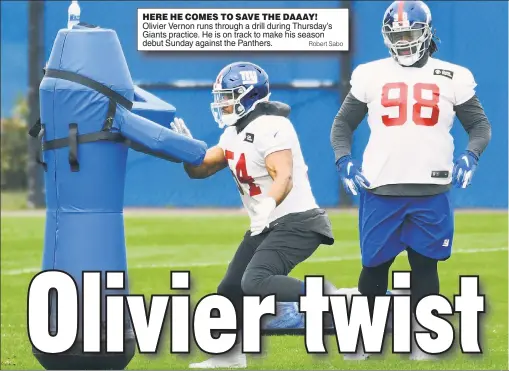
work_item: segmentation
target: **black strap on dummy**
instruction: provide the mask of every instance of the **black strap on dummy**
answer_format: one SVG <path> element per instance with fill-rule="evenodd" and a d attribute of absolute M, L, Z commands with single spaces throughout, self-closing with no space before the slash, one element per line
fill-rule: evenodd
<path fill-rule="evenodd" d="M 42 125 L 39 118 L 36 123 L 29 131 L 29 135 L 33 137 L 38 139 L 41 144 L 40 148 L 37 154 L 36 155 L 36 159 L 35 159 L 37 163 L 42 165 L 45 171 L 47 170 L 47 165 L 46 163 L 42 161 L 42 155 L 43 147 L 42 142 L 44 138 L 45 130 L 45 128 L 43 124 Z"/>
<path fill-rule="evenodd" d="M 111 132 L 118 104 L 129 110 L 132 109 L 133 103 L 125 97 L 102 84 L 85 76 L 73 72 L 50 69 L 44 69 L 45 77 L 57 78 L 77 83 L 88 87 L 104 95 L 109 98 L 108 110 L 101 131 L 92 133 L 79 135 L 77 122 L 69 124 L 69 136 L 65 138 L 56 139 L 48 141 L 44 141 L 44 126 L 39 119 L 36 123 L 29 131 L 29 135 L 41 141 L 41 150 L 37 157 L 36 161 L 43 165 L 46 172 L 47 166 L 42 160 L 42 151 L 66 147 L 69 146 L 69 164 L 73 172 L 79 171 L 78 150 L 78 144 L 99 141 L 125 142 L 125 138 L 119 133 Z"/>
<path fill-rule="evenodd" d="M 136 151 L 154 156 L 169 161 L 178 163 L 182 161 L 152 150 L 138 143 L 129 140 L 117 132 L 111 132 L 118 104 L 130 111 L 133 107 L 133 103 L 125 97 L 102 84 L 85 76 L 73 72 L 50 69 L 44 69 L 45 77 L 57 78 L 77 83 L 88 87 L 104 95 L 109 98 L 108 108 L 105 120 L 100 131 L 81 135 L 78 132 L 78 124 L 74 123 L 69 125 L 69 136 L 65 138 L 56 139 L 48 141 L 44 141 L 44 127 L 39 120 L 29 131 L 30 136 L 41 139 L 41 152 L 37 157 L 36 161 L 42 165 L 46 171 L 48 167 L 42 161 L 42 151 L 66 147 L 69 146 L 69 160 L 71 171 L 79 171 L 78 150 L 78 144 L 100 141 L 122 142 L 131 148 Z"/>
<path fill-rule="evenodd" d="M 130 110 L 132 109 L 133 103 L 129 100 L 120 94 L 116 92 L 104 85 L 94 80 L 82 75 L 73 72 L 51 69 L 46 69 L 45 74 L 46 77 L 51 77 L 66 80 L 80 84 L 88 87 L 95 90 L 113 100 L 127 109 Z"/>
<path fill-rule="evenodd" d="M 68 157 L 69 159 L 69 163 L 71 167 L 71 171 L 75 172 L 79 171 L 79 163 L 77 158 L 78 156 L 78 139 L 77 141 L 78 133 L 78 127 L 76 123 L 71 123 L 69 126 L 69 153 Z"/>

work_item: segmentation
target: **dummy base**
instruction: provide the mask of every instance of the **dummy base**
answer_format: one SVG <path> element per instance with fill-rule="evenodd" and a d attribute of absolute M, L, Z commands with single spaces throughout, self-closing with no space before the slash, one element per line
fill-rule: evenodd
<path fill-rule="evenodd" d="M 106 346 L 105 341 L 101 341 L 101 353 L 83 353 L 83 345 L 82 341 L 76 341 L 73 347 L 66 352 L 58 354 L 50 354 L 42 353 L 34 348 L 32 350 L 35 357 L 42 366 L 47 370 L 122 370 L 126 368 L 134 356 L 136 347 L 136 342 L 134 337 L 126 337 L 123 353 L 105 353 Z"/>

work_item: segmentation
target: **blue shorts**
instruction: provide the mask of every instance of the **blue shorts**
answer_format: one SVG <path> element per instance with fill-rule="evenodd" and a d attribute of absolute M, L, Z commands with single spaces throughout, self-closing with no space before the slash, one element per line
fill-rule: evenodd
<path fill-rule="evenodd" d="M 409 248 L 427 257 L 439 260 L 445 260 L 451 256 L 454 227 L 454 221 L 453 208 L 449 192 L 431 196 L 413 197 L 381 196 L 368 192 L 361 192 L 359 208 L 359 223 L 360 243 L 363 266 L 370 267 L 377 266 L 394 258 L 403 251 Z"/>

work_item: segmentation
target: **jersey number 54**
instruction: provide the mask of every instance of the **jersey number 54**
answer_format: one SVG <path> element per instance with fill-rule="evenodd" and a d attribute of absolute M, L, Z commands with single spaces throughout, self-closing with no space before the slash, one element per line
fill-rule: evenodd
<path fill-rule="evenodd" d="M 240 183 L 248 184 L 249 188 L 249 195 L 252 197 L 261 194 L 261 190 L 259 186 L 254 183 L 254 179 L 248 175 L 246 163 L 245 155 L 246 154 L 242 153 L 239 158 L 235 166 L 235 174 L 232 169 L 231 171 L 238 188 L 241 195 L 244 195 L 245 193 Z M 233 152 L 226 150 L 225 153 L 225 157 L 228 162 L 230 160 L 235 161 L 235 156 Z"/>
<path fill-rule="evenodd" d="M 433 126 L 437 124 L 440 111 L 438 105 L 440 94 L 438 85 L 427 83 L 418 83 L 413 86 L 412 94 L 415 101 L 412 111 L 412 120 L 416 125 L 429 126 Z M 399 107 L 399 112 L 397 117 L 390 117 L 387 115 L 382 115 L 382 121 L 385 126 L 399 126 L 405 124 L 408 118 L 408 109 L 407 111 L 409 90 L 408 85 L 402 82 L 395 83 L 388 83 L 383 86 L 382 93 L 381 103 L 383 107 Z M 425 107 L 431 108 L 431 117 L 422 117 L 422 109 Z M 431 92 L 431 99 L 423 98 L 423 91 L 427 91 Z M 389 92 L 397 91 L 397 98 L 389 98 Z"/>

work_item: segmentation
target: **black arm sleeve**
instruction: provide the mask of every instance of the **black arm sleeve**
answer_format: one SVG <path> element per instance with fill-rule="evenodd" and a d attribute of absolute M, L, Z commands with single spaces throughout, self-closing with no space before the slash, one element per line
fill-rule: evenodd
<path fill-rule="evenodd" d="M 458 119 L 469 136 L 469 141 L 467 149 L 479 157 L 487 146 L 491 138 L 491 125 L 477 96 L 474 95 L 470 100 L 460 105 L 454 107 Z"/>
<path fill-rule="evenodd" d="M 335 154 L 335 160 L 336 162 L 342 157 L 351 153 L 351 149 L 353 133 L 362 121 L 368 111 L 367 104 L 362 102 L 357 99 L 349 92 L 335 118 L 333 124 L 330 135 L 331 144 Z"/>

